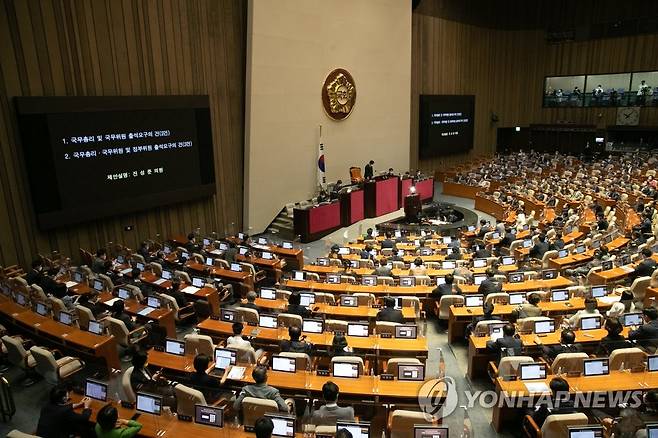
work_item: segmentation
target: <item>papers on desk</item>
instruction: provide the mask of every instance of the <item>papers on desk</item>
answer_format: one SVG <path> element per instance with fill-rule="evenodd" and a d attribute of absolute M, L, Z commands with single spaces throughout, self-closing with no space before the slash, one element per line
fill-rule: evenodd
<path fill-rule="evenodd" d="M 150 314 L 155 309 L 150 307 L 146 307 L 138 312 L 138 314 L 142 316 L 146 316 Z"/>
<path fill-rule="evenodd" d="M 210 254 L 221 256 L 223 252 L 224 251 L 222 251 L 218 249 L 213 249 L 215 250 L 210 251 Z"/>
<path fill-rule="evenodd" d="M 201 289 L 193 286 L 188 286 L 183 289 L 182 288 L 182 292 L 189 294 L 194 294 L 200 290 Z"/>
<path fill-rule="evenodd" d="M 65 284 L 67 289 L 70 288 L 71 288 L 77 285 L 79 283 L 72 281 L 67 281 Z"/>
<path fill-rule="evenodd" d="M 550 392 L 550 388 L 546 384 L 545 382 L 525 382 L 524 384 L 529 393 L 543 393 Z"/>
<path fill-rule="evenodd" d="M 630 266 L 623 266 L 620 268 L 626 272 L 626 273 L 630 273 L 635 271 L 634 267 Z"/>
<path fill-rule="evenodd" d="M 112 306 L 116 301 L 121 301 L 121 299 L 119 298 L 112 298 L 112 299 L 105 301 L 104 304 L 108 306 Z"/>
<path fill-rule="evenodd" d="M 128 268 L 124 269 L 118 272 L 121 274 L 125 275 L 132 272 L 132 268 Z"/>
<path fill-rule="evenodd" d="M 612 296 L 606 296 L 598 298 L 599 301 L 606 304 L 612 304 L 616 302 L 620 301 L 621 296 L 614 295 Z"/>
<path fill-rule="evenodd" d="M 256 249 L 263 251 L 269 251 L 269 246 L 256 244 L 252 244 L 251 246 Z"/>
<path fill-rule="evenodd" d="M 227 378 L 233 380 L 241 380 L 244 376 L 246 369 L 245 367 L 239 366 L 232 366 L 230 370 L 228 375 Z"/>
<path fill-rule="evenodd" d="M 167 281 L 166 279 L 162 278 L 159 279 L 153 282 L 154 284 L 159 285 L 160 285 Z"/>

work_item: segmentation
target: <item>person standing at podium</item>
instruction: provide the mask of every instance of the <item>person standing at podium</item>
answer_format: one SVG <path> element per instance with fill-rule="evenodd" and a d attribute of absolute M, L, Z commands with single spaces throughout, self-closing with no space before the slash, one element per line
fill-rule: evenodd
<path fill-rule="evenodd" d="M 366 179 L 367 180 L 372 178 L 374 174 L 374 168 L 373 170 L 374 160 L 370 160 L 368 164 L 366 164 L 364 171 L 364 179 Z"/>

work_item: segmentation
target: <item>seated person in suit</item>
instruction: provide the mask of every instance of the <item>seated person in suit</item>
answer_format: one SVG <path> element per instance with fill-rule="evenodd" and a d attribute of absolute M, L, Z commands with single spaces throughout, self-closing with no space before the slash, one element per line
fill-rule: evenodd
<path fill-rule="evenodd" d="M 369 244 L 368 243 L 360 253 L 360 259 L 364 259 L 367 260 L 369 259 L 374 260 L 375 256 L 370 252 L 374 250 L 373 249 L 372 245 Z"/>
<path fill-rule="evenodd" d="M 519 318 L 537 317 L 542 315 L 542 309 L 537 305 L 541 302 L 541 297 L 535 293 L 531 293 L 527 299 L 527 303 L 522 303 L 518 308 Z"/>
<path fill-rule="evenodd" d="M 125 306 L 123 300 L 117 300 L 112 304 L 111 311 L 111 317 L 119 320 L 123 322 L 129 332 L 133 331 L 135 328 L 135 324 L 132 319 L 130 315 L 125 312 Z"/>
<path fill-rule="evenodd" d="M 43 262 L 39 259 L 35 259 L 31 264 L 31 270 L 26 274 L 25 279 L 28 285 L 36 284 L 37 285 L 43 287 L 44 280 L 45 276 L 43 272 Z"/>
<path fill-rule="evenodd" d="M 274 429 L 274 425 L 272 420 L 268 417 L 262 417 L 257 419 L 254 425 L 254 431 L 256 438 L 271 438 Z"/>
<path fill-rule="evenodd" d="M 657 343 L 658 345 L 658 310 L 654 307 L 647 307 L 643 309 L 643 316 L 645 323 L 641 326 L 630 331 L 628 336 L 629 340 L 637 340 L 639 344 L 646 348 L 654 348 Z"/>
<path fill-rule="evenodd" d="M 447 295 L 461 295 L 462 291 L 457 284 L 454 283 L 454 274 L 447 274 L 445 277 L 445 283 L 437 286 L 431 293 L 432 298 L 439 300 L 442 296 Z"/>
<path fill-rule="evenodd" d="M 427 271 L 427 267 L 423 264 L 423 260 L 419 257 L 417 257 L 414 261 L 414 262 L 410 269 L 410 275 L 418 276 L 422 276 L 426 275 Z"/>
<path fill-rule="evenodd" d="M 242 338 L 242 334 L 244 327 L 243 323 L 239 322 L 232 323 L 233 336 L 228 337 L 226 343 L 226 347 L 232 347 L 244 349 L 254 349 L 249 341 Z"/>
<path fill-rule="evenodd" d="M 257 296 L 256 292 L 252 291 L 249 291 L 246 296 L 246 302 L 241 303 L 240 306 L 246 308 L 247 308 L 260 312 L 259 308 L 255 303 Z"/>
<path fill-rule="evenodd" d="M 107 254 L 105 248 L 101 248 L 97 250 L 97 251 L 92 263 L 91 269 L 94 273 L 99 274 L 104 274 L 110 268 L 111 262 L 107 258 Z"/>
<path fill-rule="evenodd" d="M 392 269 L 389 267 L 386 259 L 382 259 L 378 261 L 375 261 L 375 275 L 380 276 L 384 276 L 388 277 L 392 276 Z"/>
<path fill-rule="evenodd" d="M 366 230 L 366 234 L 363 237 L 364 240 L 371 240 L 375 239 L 374 234 L 373 236 L 374 232 L 373 228 L 369 228 Z"/>
<path fill-rule="evenodd" d="M 131 386 L 134 392 L 146 392 L 163 396 L 163 403 L 168 406 L 175 408 L 176 402 L 173 388 L 178 382 L 170 381 L 163 376 L 158 372 L 154 374 L 149 371 L 147 367 L 148 361 L 148 357 L 147 353 L 140 349 L 133 353 L 132 362 L 133 370 L 130 379 Z"/>
<path fill-rule="evenodd" d="M 201 247 L 201 246 L 197 243 L 196 238 L 194 233 L 189 233 L 187 236 L 188 241 L 185 245 L 185 247 L 188 251 L 192 253 L 200 251 Z"/>
<path fill-rule="evenodd" d="M 555 377 L 550 381 L 549 385 L 552 395 L 550 402 L 551 403 L 538 405 L 535 410 L 531 415 L 532 418 L 538 427 L 541 429 L 546 419 L 549 415 L 567 414 L 579 412 L 574 407 L 573 403 L 569 397 L 569 383 L 561 377 Z"/>
<path fill-rule="evenodd" d="M 284 401 L 279 392 L 276 388 L 267 385 L 267 368 L 260 366 L 256 366 L 252 372 L 252 377 L 255 383 L 256 384 L 244 386 L 235 400 L 233 407 L 236 412 L 241 412 L 242 407 L 242 403 L 245 397 L 250 397 L 270 400 L 274 400 L 277 404 L 279 411 L 287 413 L 291 411 L 292 406 L 292 402 Z"/>
<path fill-rule="evenodd" d="M 325 404 L 313 412 L 311 422 L 316 425 L 335 425 L 337 421 L 354 421 L 354 410 L 352 406 L 344 407 L 338 406 L 337 401 L 339 394 L 339 388 L 335 383 L 328 381 L 322 386 L 322 392 Z"/>
<path fill-rule="evenodd" d="M 584 301 L 585 308 L 576 312 L 576 313 L 568 319 L 569 326 L 575 329 L 579 328 L 578 325 L 579 318 L 588 316 L 599 315 L 598 304 L 597 299 L 592 297 L 587 297 Z"/>
<path fill-rule="evenodd" d="M 634 346 L 622 335 L 623 327 L 618 318 L 607 318 L 603 327 L 607 330 L 607 335 L 602 338 L 597 352 L 597 356 L 609 356 L 615 349 L 628 348 Z"/>
<path fill-rule="evenodd" d="M 215 401 L 219 399 L 222 388 L 228 374 L 228 367 L 221 380 L 218 379 L 207 374 L 210 362 L 210 358 L 204 354 L 197 354 L 194 359 L 194 367 L 195 371 L 190 377 L 190 386 L 202 392 L 207 401 Z"/>
<path fill-rule="evenodd" d="M 474 330 L 479 322 L 484 321 L 496 320 L 500 320 L 500 318 L 492 315 L 496 306 L 491 302 L 484 302 L 482 307 L 483 309 L 483 315 L 474 317 L 472 321 L 466 328 L 466 340 Z"/>
<path fill-rule="evenodd" d="M 553 361 L 557 355 L 563 353 L 567 353 L 582 352 L 582 346 L 575 343 L 576 335 L 572 330 L 563 330 L 561 333 L 560 344 L 554 345 L 542 346 L 543 354 L 549 361 Z"/>
<path fill-rule="evenodd" d="M 478 293 L 482 294 L 486 297 L 490 293 L 495 293 L 502 292 L 502 284 L 493 279 L 495 274 L 492 268 L 487 268 L 485 272 L 486 277 L 481 283 L 478 288 Z"/>
<path fill-rule="evenodd" d="M 311 355 L 313 351 L 313 344 L 305 341 L 302 337 L 302 333 L 300 328 L 296 326 L 292 326 L 288 329 L 290 340 L 282 340 L 280 344 L 280 348 L 281 352 L 286 352 L 305 353 Z"/>
<path fill-rule="evenodd" d="M 487 225 L 487 221 L 485 219 L 481 219 L 479 222 L 479 228 L 477 231 L 476 237 L 479 239 L 483 239 L 485 234 L 490 231 L 491 231 L 491 226 Z"/>
<path fill-rule="evenodd" d="M 475 253 L 475 258 L 487 258 L 492 256 L 491 250 L 486 246 L 484 245 L 477 245 L 477 247 Z"/>
<path fill-rule="evenodd" d="M 311 311 L 306 307 L 301 305 L 301 297 L 299 292 L 293 291 L 288 299 L 288 305 L 286 313 L 298 315 L 302 317 L 302 318 L 306 318 L 311 316 Z"/>
<path fill-rule="evenodd" d="M 546 237 L 544 233 L 539 233 L 537 241 L 534 246 L 530 249 L 529 254 L 530 258 L 541 259 L 545 252 L 549 251 L 549 245 L 546 241 Z"/>
<path fill-rule="evenodd" d="M 329 348 L 329 354 L 331 357 L 340 356 L 349 356 L 353 355 L 353 351 L 351 347 L 349 347 L 345 335 L 339 333 L 335 333 L 333 339 L 332 344 Z"/>
<path fill-rule="evenodd" d="M 166 294 L 174 298 L 180 309 L 181 308 L 187 306 L 189 303 L 185 294 L 180 289 L 180 280 L 174 279 L 171 284 L 171 289 L 165 291 Z"/>
<path fill-rule="evenodd" d="M 392 239 L 392 235 L 388 230 L 385 234 L 385 239 L 381 242 L 380 246 L 382 249 L 386 248 L 395 249 L 395 243 Z"/>
<path fill-rule="evenodd" d="M 148 242 L 145 241 L 141 242 L 140 247 L 137 251 L 144 259 L 146 263 L 150 262 L 152 258 L 151 256 L 150 249 Z"/>
<path fill-rule="evenodd" d="M 633 279 L 644 276 L 651 276 L 657 265 L 656 261 L 652 257 L 652 252 L 650 248 L 646 248 L 642 250 L 643 260 L 637 265 L 634 271 L 631 276 Z"/>
<path fill-rule="evenodd" d="M 500 362 L 500 357 L 509 356 L 516 356 L 521 354 L 523 346 L 522 341 L 515 334 L 515 327 L 511 324 L 506 324 L 503 328 L 503 336 L 495 340 L 488 340 L 486 346 L 488 351 L 492 353 L 496 353 Z"/>
<path fill-rule="evenodd" d="M 91 399 L 85 397 L 78 403 L 70 403 L 69 392 L 66 387 L 62 385 L 57 385 L 50 390 L 49 403 L 41 409 L 40 415 L 36 431 L 39 437 L 48 438 L 62 438 L 72 436 L 90 436 L 89 418 L 92 412 L 90 408 L 91 403 Z M 84 407 L 80 413 L 74 411 L 80 407 Z"/>
<path fill-rule="evenodd" d="M 558 250 L 558 251 L 564 248 L 565 244 L 565 243 L 562 238 L 562 234 L 560 233 L 556 233 L 555 239 L 550 245 L 550 249 L 553 250 Z"/>
<path fill-rule="evenodd" d="M 77 304 L 90 310 L 94 316 L 96 318 L 105 311 L 105 308 L 96 301 L 93 297 L 92 299 L 91 294 L 84 294 L 79 296 Z"/>
<path fill-rule="evenodd" d="M 404 323 L 404 318 L 402 312 L 399 310 L 395 309 L 395 299 L 391 297 L 384 297 L 384 307 L 377 313 L 376 320 L 379 321 L 383 321 L 399 323 L 401 324 Z"/>
<path fill-rule="evenodd" d="M 461 249 L 459 248 L 452 248 L 452 251 L 447 255 L 445 259 L 448 260 L 461 260 Z"/>

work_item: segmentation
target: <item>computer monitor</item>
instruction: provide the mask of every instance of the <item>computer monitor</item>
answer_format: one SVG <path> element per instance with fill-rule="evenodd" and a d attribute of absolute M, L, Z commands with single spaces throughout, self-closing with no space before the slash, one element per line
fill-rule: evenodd
<path fill-rule="evenodd" d="M 397 251 L 397 256 L 400 257 L 404 257 L 405 253 L 405 251 L 401 249 Z"/>
<path fill-rule="evenodd" d="M 549 280 L 554 279 L 558 277 L 558 271 L 555 269 L 547 269 L 542 271 L 542 279 L 545 280 Z"/>
<path fill-rule="evenodd" d="M 465 295 L 465 306 L 468 307 L 480 307 L 483 305 L 484 297 L 483 295 L 475 294 L 471 295 Z"/>
<path fill-rule="evenodd" d="M 473 267 L 476 268 L 482 268 L 487 266 L 487 259 L 485 258 L 481 258 L 483 259 L 474 259 L 473 262 Z"/>
<path fill-rule="evenodd" d="M 273 423 L 274 427 L 272 433 L 272 438 L 290 438 L 295 436 L 296 428 L 296 420 L 294 416 L 290 416 L 277 414 L 265 414 L 265 418 L 266 417 L 270 418 Z"/>
<path fill-rule="evenodd" d="M 214 264 L 214 259 L 210 257 L 206 257 L 205 262 L 206 265 L 209 266 L 213 266 Z"/>
<path fill-rule="evenodd" d="M 533 246 L 532 240 L 528 239 L 527 239 L 523 241 L 523 248 L 529 248 Z"/>
<path fill-rule="evenodd" d="M 583 359 L 583 372 L 584 376 L 592 376 L 605 375 L 609 374 L 609 358 L 597 358 L 593 359 Z"/>
<path fill-rule="evenodd" d="M 242 272 L 242 266 L 238 263 L 231 263 L 230 266 L 230 270 L 234 272 Z"/>
<path fill-rule="evenodd" d="M 85 396 L 99 401 L 106 402 L 107 398 L 108 384 L 95 380 L 91 379 L 87 379 L 85 383 Z"/>
<path fill-rule="evenodd" d="M 272 356 L 272 370 L 275 371 L 287 372 L 292 373 L 296 372 L 296 359 L 294 358 L 275 355 L 276 356 Z"/>
<path fill-rule="evenodd" d="M 36 302 L 34 308 L 35 312 L 40 315 L 42 316 L 46 316 L 48 313 L 48 308 L 45 304 L 45 303 L 40 302 Z"/>
<path fill-rule="evenodd" d="M 336 421 L 336 431 L 343 429 L 345 429 L 350 432 L 351 436 L 354 438 L 370 438 L 370 423 L 358 423 L 352 422 Z"/>
<path fill-rule="evenodd" d="M 332 273 L 326 275 L 326 283 L 331 284 L 340 284 L 341 282 L 341 278 L 340 274 L 336 274 Z"/>
<path fill-rule="evenodd" d="M 647 370 L 650 372 L 654 372 L 658 371 L 658 355 L 649 355 L 647 358 Z"/>
<path fill-rule="evenodd" d="M 555 331 L 555 321 L 553 320 L 540 320 L 534 322 L 534 333 L 537 334 L 542 334 L 551 333 Z"/>
<path fill-rule="evenodd" d="M 20 292 L 16 292 L 16 303 L 22 306 L 26 306 L 28 304 L 28 300 L 26 296 L 22 293 Z"/>
<path fill-rule="evenodd" d="M 101 323 L 97 321 L 89 321 L 88 330 L 88 331 L 97 335 L 101 335 L 102 334 L 103 328 Z"/>
<path fill-rule="evenodd" d="M 260 314 L 259 315 L 259 325 L 260 327 L 269 328 L 277 328 L 277 319 L 276 315 Z"/>
<path fill-rule="evenodd" d="M 163 249 L 164 254 L 170 254 L 172 252 L 172 248 L 168 245 L 165 245 L 164 244 Z"/>
<path fill-rule="evenodd" d="M 575 253 L 577 254 L 581 254 L 585 252 L 586 251 L 586 247 L 584 245 L 580 245 L 575 248 Z"/>
<path fill-rule="evenodd" d="M 401 276 L 400 279 L 400 286 L 407 287 L 411 287 L 415 286 L 415 277 L 411 276 Z"/>
<path fill-rule="evenodd" d="M 603 438 L 603 426 L 568 426 L 568 438 Z"/>
<path fill-rule="evenodd" d="M 369 337 L 369 325 L 366 323 L 348 323 L 347 332 L 347 336 L 362 337 Z"/>
<path fill-rule="evenodd" d="M 307 307 L 315 303 L 315 294 L 311 293 L 301 293 L 300 296 L 300 305 Z"/>
<path fill-rule="evenodd" d="M 147 306 L 156 309 L 161 307 L 161 302 L 159 297 L 153 296 L 149 296 L 147 299 Z"/>
<path fill-rule="evenodd" d="M 350 266 L 350 267 L 354 269 L 358 269 L 359 267 L 359 260 L 349 260 Z"/>
<path fill-rule="evenodd" d="M 569 299 L 569 291 L 565 289 L 560 289 L 558 290 L 552 290 L 551 293 L 551 301 L 556 302 L 568 301 Z"/>
<path fill-rule="evenodd" d="M 329 260 L 328 258 L 317 258 L 316 263 L 319 266 L 329 266 L 330 261 Z"/>
<path fill-rule="evenodd" d="M 474 278 L 474 284 L 479 286 L 486 278 L 486 275 L 474 275 L 473 280 Z"/>
<path fill-rule="evenodd" d="M 166 280 L 171 280 L 172 278 L 172 272 L 168 270 L 162 270 L 162 278 Z"/>
<path fill-rule="evenodd" d="M 306 276 L 304 271 L 300 271 L 296 270 L 294 271 L 293 272 L 293 279 L 297 281 L 304 281 L 306 280 Z"/>
<path fill-rule="evenodd" d="M 404 339 L 417 339 L 417 325 L 399 325 L 395 327 L 395 338 Z"/>
<path fill-rule="evenodd" d="M 235 365 L 237 361 L 237 351 L 230 349 L 216 347 L 214 351 L 214 355 L 215 369 L 223 370 L 227 369 L 231 365 Z"/>
<path fill-rule="evenodd" d="M 243 240 L 245 239 L 245 234 L 241 232 L 237 233 L 237 235 L 238 239 Z"/>
<path fill-rule="evenodd" d="M 443 276 L 437 276 L 436 279 L 436 285 L 438 286 L 442 285 L 446 283 L 445 277 Z"/>
<path fill-rule="evenodd" d="M 211 406 L 201 405 L 195 405 L 195 422 L 200 424 L 217 427 L 223 427 L 224 421 L 224 408 L 222 407 Z"/>
<path fill-rule="evenodd" d="M 491 238 L 495 240 L 495 239 L 499 239 L 500 237 L 500 233 L 496 232 L 493 233 Z"/>
<path fill-rule="evenodd" d="M 454 270 L 456 267 L 456 262 L 453 260 L 447 260 L 442 262 L 442 269 L 445 270 Z"/>
<path fill-rule="evenodd" d="M 422 364 L 407 364 L 400 363 L 398 366 L 398 380 L 405 381 L 423 381 L 425 377 L 425 366 Z"/>
<path fill-rule="evenodd" d="M 562 249 L 558 251 L 558 258 L 563 258 L 568 256 L 569 252 L 567 249 Z"/>
<path fill-rule="evenodd" d="M 206 247 L 210 246 L 212 241 L 210 240 L 212 239 L 204 238 L 203 241 L 203 246 Z"/>
<path fill-rule="evenodd" d="M 658 423 L 656 424 L 647 424 L 646 429 L 646 434 L 647 438 L 658 438 Z"/>
<path fill-rule="evenodd" d="M 94 290 L 100 292 L 103 290 L 104 286 L 104 282 L 98 279 L 95 279 L 93 285 Z"/>
<path fill-rule="evenodd" d="M 502 265 L 505 266 L 510 266 L 515 264 L 515 258 L 511 256 L 506 256 L 502 257 Z"/>
<path fill-rule="evenodd" d="M 137 262 L 136 265 L 136 267 L 138 270 L 143 272 L 145 269 L 145 265 L 143 263 L 139 262 Z"/>
<path fill-rule="evenodd" d="M 73 318 L 71 313 L 63 311 L 60 311 L 58 317 L 59 322 L 70 326 L 73 322 Z"/>
<path fill-rule="evenodd" d="M 606 286 L 592 286 L 590 290 L 591 290 L 591 296 L 594 298 L 599 298 L 603 297 L 607 295 L 607 290 Z"/>
<path fill-rule="evenodd" d="M 233 322 L 237 322 L 237 315 L 235 311 L 233 310 L 223 308 L 221 309 L 220 310 L 220 318 L 222 321 Z"/>
<path fill-rule="evenodd" d="M 620 266 L 629 265 L 631 262 L 631 256 L 627 254 L 625 255 L 624 255 L 619 258 L 619 262 Z"/>
<path fill-rule="evenodd" d="M 363 275 L 362 278 L 362 285 L 369 286 L 376 286 L 377 284 L 377 276 L 375 275 Z"/>
<path fill-rule="evenodd" d="M 340 247 L 338 251 L 338 254 L 341 255 L 349 255 L 351 251 L 349 247 Z"/>
<path fill-rule="evenodd" d="M 524 281 L 524 277 L 523 273 L 517 272 L 513 272 L 515 273 L 511 273 L 508 275 L 508 279 L 509 283 L 520 283 Z"/>
<path fill-rule="evenodd" d="M 452 240 L 451 236 L 443 236 L 442 239 L 442 243 L 448 245 L 452 242 Z"/>
<path fill-rule="evenodd" d="M 167 338 L 165 344 L 165 349 L 166 353 L 173 354 L 179 356 L 185 356 L 185 342 L 174 339 Z"/>
<path fill-rule="evenodd" d="M 276 299 L 276 290 L 272 288 L 261 288 L 260 291 L 260 297 L 261 299 L 274 300 Z"/>
<path fill-rule="evenodd" d="M 358 305 L 358 298 L 352 295 L 341 295 L 340 298 L 340 305 L 346 307 L 357 307 Z"/>
<path fill-rule="evenodd" d="M 285 241 L 283 242 L 282 243 L 282 248 L 287 249 L 293 249 L 293 243 L 289 241 Z"/>
<path fill-rule="evenodd" d="M 627 313 L 623 315 L 623 324 L 625 327 L 634 326 L 639 326 L 643 324 L 643 314 L 639 312 L 634 312 L 630 313 Z"/>
<path fill-rule="evenodd" d="M 125 257 L 122 255 L 117 255 L 116 260 L 118 264 L 124 264 L 125 262 Z"/>
<path fill-rule="evenodd" d="M 332 363 L 332 374 L 334 377 L 355 378 L 359 378 L 359 364 L 355 363 L 337 361 Z"/>
<path fill-rule="evenodd" d="M 248 253 L 249 249 L 249 248 L 244 246 L 240 246 L 239 245 L 238 250 L 239 255 L 246 255 Z"/>
<path fill-rule="evenodd" d="M 192 285 L 195 287 L 199 288 L 203 288 L 205 284 L 205 280 L 201 278 L 197 277 L 193 277 L 192 280 Z"/>
<path fill-rule="evenodd" d="M 601 264 L 601 270 L 603 270 L 604 271 L 613 269 L 614 265 L 614 261 L 612 260 L 606 260 L 608 261 L 603 261 Z"/>
<path fill-rule="evenodd" d="M 160 415 L 162 406 L 162 397 L 160 396 L 138 392 L 136 395 L 136 409 L 139 411 L 155 415 Z"/>
<path fill-rule="evenodd" d="M 130 299 L 131 295 L 130 291 L 128 289 L 121 287 L 118 290 L 117 294 L 118 298 L 125 300 Z"/>
<path fill-rule="evenodd" d="M 414 425 L 414 433 L 413 438 L 449 438 L 449 431 L 448 427 L 439 427 L 431 425 Z"/>
<path fill-rule="evenodd" d="M 600 329 L 601 327 L 601 320 L 600 316 L 589 316 L 585 317 L 580 318 L 580 329 L 583 330 L 587 330 Z"/>
<path fill-rule="evenodd" d="M 504 336 L 503 330 L 504 326 L 508 323 L 504 322 L 500 322 L 502 323 L 495 323 L 491 324 L 488 326 L 489 330 L 489 335 L 491 340 L 494 341 Z"/>
<path fill-rule="evenodd" d="M 601 241 L 597 239 L 591 242 L 590 247 L 594 249 L 598 249 L 601 245 Z"/>
<path fill-rule="evenodd" d="M 228 244 L 224 242 L 220 242 L 219 245 L 219 250 L 224 251 L 228 249 L 229 247 L 229 245 Z"/>
<path fill-rule="evenodd" d="M 419 249 L 419 252 L 421 256 L 429 256 L 433 254 L 433 250 L 431 248 L 423 247 Z"/>
<path fill-rule="evenodd" d="M 509 293 L 509 304 L 511 305 L 515 305 L 522 304 L 526 298 L 526 293 L 524 292 L 520 292 L 518 293 Z"/>
<path fill-rule="evenodd" d="M 268 241 L 267 238 L 263 237 L 259 237 L 257 241 L 258 244 L 261 245 L 268 245 Z"/>
<path fill-rule="evenodd" d="M 545 363 L 526 363 L 524 364 L 520 364 L 518 369 L 520 373 L 518 373 L 520 380 L 532 380 L 545 379 L 547 374 L 547 369 Z"/>
<path fill-rule="evenodd" d="M 302 331 L 308 333 L 323 333 L 324 329 L 324 322 L 319 319 L 303 319 Z"/>
<path fill-rule="evenodd" d="M 82 283 L 84 280 L 84 274 L 78 271 L 74 271 L 73 274 L 73 281 L 78 283 Z"/>

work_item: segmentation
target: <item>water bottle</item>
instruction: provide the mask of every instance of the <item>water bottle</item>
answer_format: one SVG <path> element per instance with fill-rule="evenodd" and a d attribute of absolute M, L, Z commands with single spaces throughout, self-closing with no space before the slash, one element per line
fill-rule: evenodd
<path fill-rule="evenodd" d="M 619 370 L 621 372 L 625 371 L 625 363 L 623 360 L 620 365 Z"/>
<path fill-rule="evenodd" d="M 379 392 L 378 383 L 378 379 L 375 373 L 374 367 L 371 367 L 370 373 L 371 377 L 372 385 L 372 389 L 373 393 L 377 393 Z"/>
<path fill-rule="evenodd" d="M 561 366 L 560 367 L 559 366 L 556 374 L 557 376 L 561 376 L 562 374 L 562 372 L 563 370 Z"/>

